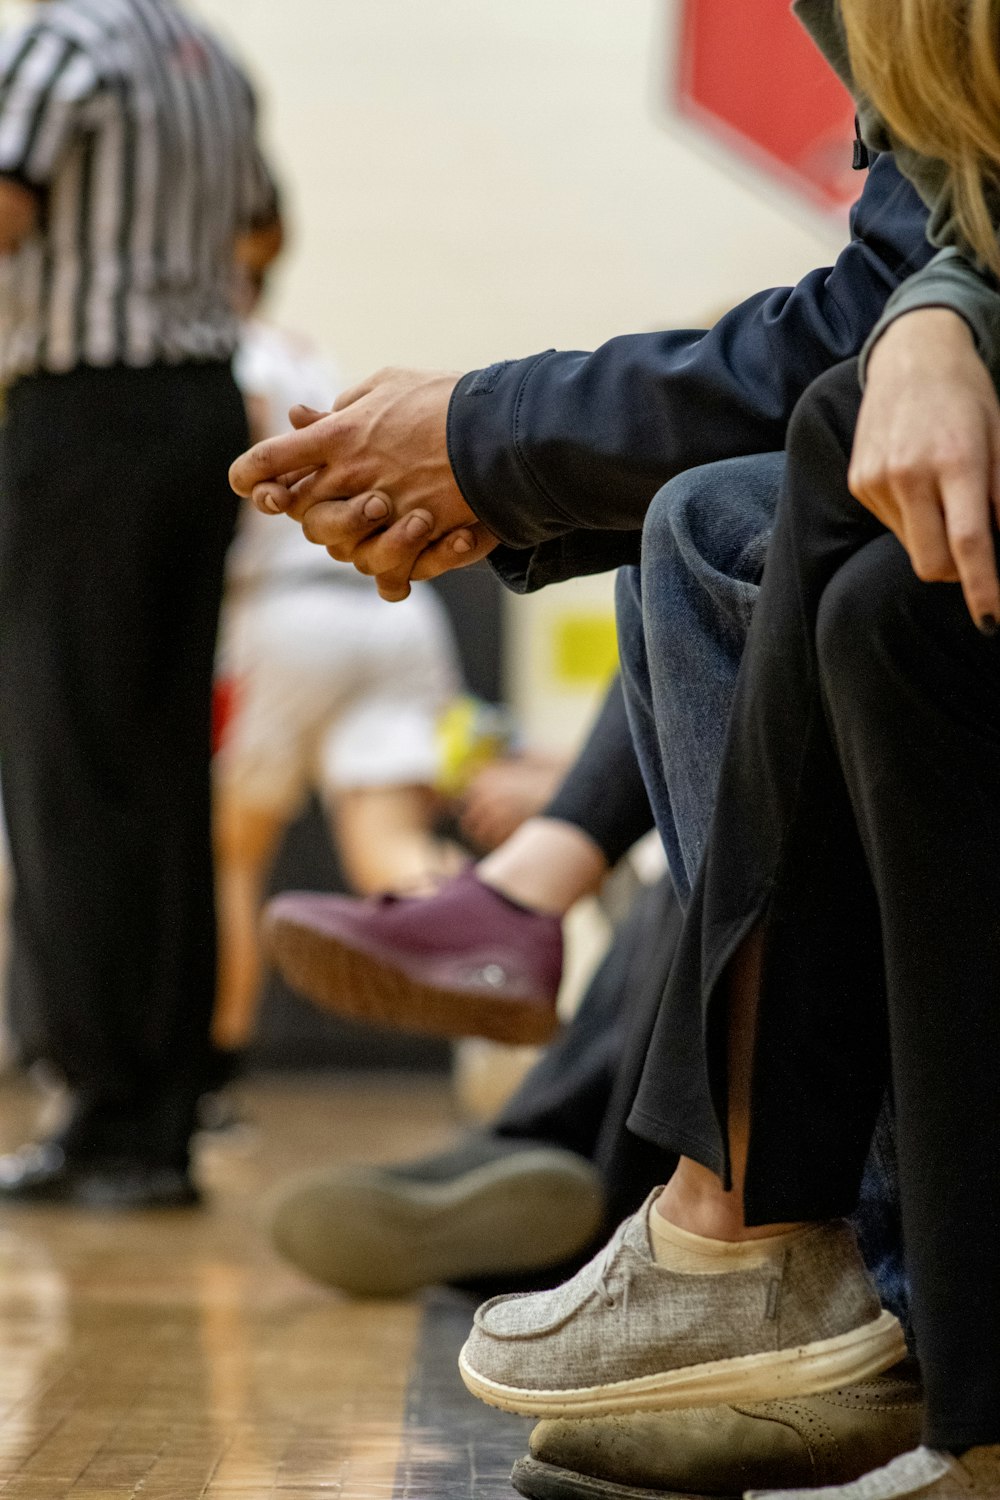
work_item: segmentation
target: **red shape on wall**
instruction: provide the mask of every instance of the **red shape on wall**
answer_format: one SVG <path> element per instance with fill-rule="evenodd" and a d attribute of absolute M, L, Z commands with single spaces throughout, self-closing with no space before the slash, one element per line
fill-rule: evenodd
<path fill-rule="evenodd" d="M 727 147 L 828 211 L 841 208 L 859 195 L 858 177 L 852 172 L 853 103 L 848 92 L 790 11 L 790 0 L 683 0 L 674 100 L 679 113 Z"/>

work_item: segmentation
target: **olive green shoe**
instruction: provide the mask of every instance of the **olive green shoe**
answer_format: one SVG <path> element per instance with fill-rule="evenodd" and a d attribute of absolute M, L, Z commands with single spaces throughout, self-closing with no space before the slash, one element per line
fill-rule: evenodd
<path fill-rule="evenodd" d="M 529 1456 L 514 1465 L 513 1487 L 528 1500 L 670 1500 L 676 1497 L 739 1497 L 750 1486 L 807 1488 L 848 1482 L 896 1457 L 919 1442 L 923 1400 L 915 1365 L 907 1362 L 886 1373 L 824 1394 L 784 1400 L 582 1420 L 541 1421 L 532 1432 Z"/>
<path fill-rule="evenodd" d="M 400 1296 L 434 1283 L 491 1279 L 510 1283 L 571 1260 L 591 1245 L 603 1218 L 605 1196 L 594 1166 L 576 1153 L 540 1142 L 471 1135 L 455 1149 L 409 1163 L 389 1166 L 347 1166 L 312 1172 L 285 1186 L 272 1210 L 271 1231 L 275 1248 L 302 1272 L 327 1285 L 362 1296 Z"/>

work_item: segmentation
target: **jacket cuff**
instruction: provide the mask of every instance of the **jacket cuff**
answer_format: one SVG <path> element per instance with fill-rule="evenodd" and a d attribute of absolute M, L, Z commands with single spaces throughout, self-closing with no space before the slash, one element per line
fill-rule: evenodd
<path fill-rule="evenodd" d="M 533 371 L 556 351 L 551 350 L 527 358 L 502 362 L 465 374 L 452 393 L 446 427 L 448 455 L 457 484 L 473 512 L 506 546 L 516 549 L 530 548 L 560 535 L 573 523 L 554 519 L 552 501 L 527 467 L 517 441 L 518 414 L 525 384 Z"/>
<path fill-rule="evenodd" d="M 568 579 L 611 571 L 625 565 L 639 565 L 641 553 L 641 532 L 604 531 L 600 532 L 573 530 L 558 538 L 526 550 L 500 546 L 488 555 L 488 560 L 495 573 L 509 590 L 517 594 L 527 594 Z"/>
<path fill-rule="evenodd" d="M 947 308 L 962 317 L 970 327 L 980 355 L 996 379 L 1000 372 L 1000 292 L 993 281 L 954 249 L 945 249 L 932 259 L 925 268 L 902 283 L 888 300 L 882 314 L 865 343 L 860 356 L 859 371 L 862 387 L 865 383 L 868 360 L 875 345 L 891 323 L 903 315 L 921 308 L 934 307 Z"/>

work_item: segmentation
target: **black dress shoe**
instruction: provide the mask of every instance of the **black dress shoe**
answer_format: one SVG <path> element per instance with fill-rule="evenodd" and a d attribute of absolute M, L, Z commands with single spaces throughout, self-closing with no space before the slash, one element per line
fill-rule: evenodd
<path fill-rule="evenodd" d="M 0 1203 L 59 1204 L 106 1211 L 186 1207 L 200 1203 L 199 1193 L 187 1169 L 125 1156 L 80 1158 L 68 1153 L 59 1143 L 50 1141 L 23 1147 L 15 1153 L 0 1156 Z"/>

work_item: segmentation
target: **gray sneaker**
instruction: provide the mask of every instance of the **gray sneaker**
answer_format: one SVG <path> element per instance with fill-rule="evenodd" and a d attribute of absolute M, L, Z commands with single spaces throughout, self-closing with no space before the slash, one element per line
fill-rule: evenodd
<path fill-rule="evenodd" d="M 530 1438 L 530 1455 L 516 1463 L 511 1477 L 514 1488 L 529 1500 L 639 1500 L 684 1495 L 737 1497 L 752 1485 L 809 1486 L 847 1482 L 903 1452 L 919 1441 L 923 1398 L 915 1366 L 908 1363 L 889 1372 L 845 1388 L 795 1399 L 569 1421 L 543 1421 L 536 1426 Z"/>
<path fill-rule="evenodd" d="M 747 1492 L 747 1500 L 905 1500 L 909 1497 L 917 1497 L 921 1500 L 974 1500 L 978 1497 L 1000 1498 L 1000 1444 L 971 1448 L 959 1458 L 923 1447 L 918 1447 L 854 1482 L 817 1489 L 773 1490 Z"/>
<path fill-rule="evenodd" d="M 285 1187 L 272 1212 L 272 1238 L 280 1253 L 311 1278 L 357 1295 L 398 1296 L 433 1283 L 531 1274 L 570 1260 L 591 1246 L 602 1222 L 604 1199 L 599 1175 L 587 1160 L 573 1152 L 542 1143 L 473 1134 L 453 1150 L 402 1165 L 341 1167 L 307 1174 Z"/>
<path fill-rule="evenodd" d="M 842 1222 L 812 1226 L 787 1239 L 765 1264 L 717 1275 L 679 1274 L 654 1263 L 646 1217 L 655 1192 L 644 1207 L 621 1225 L 606 1248 L 571 1279 L 553 1291 L 495 1297 L 480 1306 L 458 1364 L 466 1386 L 476 1397 L 505 1410 L 540 1417 L 574 1417 L 777 1399 L 828 1390 L 883 1371 L 906 1356 L 905 1342 L 897 1319 L 881 1307 L 849 1227 Z"/>

